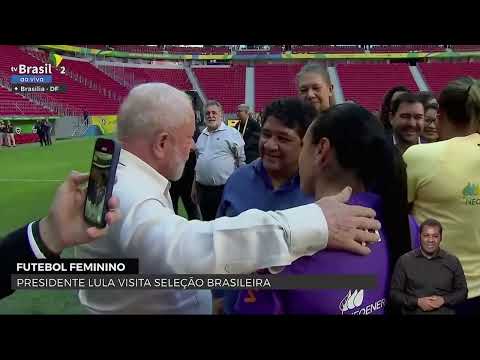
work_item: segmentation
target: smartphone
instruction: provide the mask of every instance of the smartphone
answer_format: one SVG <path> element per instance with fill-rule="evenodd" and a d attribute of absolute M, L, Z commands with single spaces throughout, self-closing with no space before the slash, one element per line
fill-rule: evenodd
<path fill-rule="evenodd" d="M 86 222 L 91 225 L 100 228 L 104 228 L 106 224 L 105 216 L 108 211 L 108 200 L 110 199 L 115 181 L 115 176 L 121 148 L 120 144 L 114 140 L 110 139 L 98 138 L 95 144 L 92 161 L 84 209 L 84 217 Z"/>

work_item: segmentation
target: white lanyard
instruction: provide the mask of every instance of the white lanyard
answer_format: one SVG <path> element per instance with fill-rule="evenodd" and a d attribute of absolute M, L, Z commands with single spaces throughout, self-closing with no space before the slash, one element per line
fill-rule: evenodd
<path fill-rule="evenodd" d="M 249 118 L 247 118 L 244 128 L 242 132 L 242 138 L 243 138 L 245 133 Z M 241 122 L 240 125 L 241 127 Z"/>

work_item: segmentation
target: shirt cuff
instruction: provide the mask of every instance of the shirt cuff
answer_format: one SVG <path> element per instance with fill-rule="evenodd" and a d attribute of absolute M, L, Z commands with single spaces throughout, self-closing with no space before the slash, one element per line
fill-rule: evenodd
<path fill-rule="evenodd" d="M 405 306 L 408 308 L 413 309 L 417 308 L 418 304 L 418 299 L 414 296 L 410 295 L 407 295 L 406 297 L 406 301 Z"/>
<path fill-rule="evenodd" d="M 299 256 L 312 255 L 317 252 L 326 248 L 328 241 L 328 227 L 326 219 L 321 208 L 315 203 L 280 211 L 285 218 L 288 225 L 288 236 L 287 241 L 291 254 L 295 256 Z"/>
<path fill-rule="evenodd" d="M 27 231 L 29 243 L 32 250 L 32 251 L 37 259 L 46 259 L 46 256 L 41 252 L 33 235 L 32 229 L 33 223 L 33 222 L 28 225 Z"/>

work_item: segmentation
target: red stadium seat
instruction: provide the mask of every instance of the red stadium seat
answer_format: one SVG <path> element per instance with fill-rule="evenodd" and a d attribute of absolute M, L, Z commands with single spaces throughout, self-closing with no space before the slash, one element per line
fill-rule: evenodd
<path fill-rule="evenodd" d="M 231 113 L 236 111 L 238 105 L 245 102 L 245 80 L 246 66 L 239 64 L 233 64 L 235 65 L 224 67 L 213 66 L 197 67 L 192 68 L 196 76 L 205 95 L 209 99 L 214 99 L 219 101 L 222 103 L 225 113 Z"/>
<path fill-rule="evenodd" d="M 295 96 L 297 95 L 297 89 L 295 81 L 295 77 L 304 64 L 259 64 L 255 66 L 255 112 L 263 111 L 266 105 L 267 105 L 274 100 L 282 97 Z"/>
<path fill-rule="evenodd" d="M 336 66 L 345 99 L 353 100 L 371 111 L 380 109 L 385 93 L 394 86 L 403 85 L 413 91 L 418 91 L 418 87 L 410 72 L 409 68 L 407 64 L 385 64 L 340 64 Z"/>
<path fill-rule="evenodd" d="M 182 90 L 191 90 L 192 86 L 184 69 L 182 68 L 159 68 L 137 67 L 124 67 L 102 66 L 108 68 L 106 73 L 113 71 L 120 77 L 135 85 L 150 82 L 163 82 Z"/>
<path fill-rule="evenodd" d="M 476 79 L 480 79 L 480 63 L 469 63 L 461 62 L 459 63 L 423 63 L 418 65 L 422 73 L 432 92 L 436 93 L 438 94 L 448 83 L 450 81 L 462 76 L 471 76 Z"/>

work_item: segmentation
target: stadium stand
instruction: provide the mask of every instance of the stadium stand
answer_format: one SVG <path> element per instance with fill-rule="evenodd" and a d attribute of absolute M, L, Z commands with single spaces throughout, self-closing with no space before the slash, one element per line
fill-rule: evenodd
<path fill-rule="evenodd" d="M 236 55 L 264 55 L 269 53 L 269 50 L 251 49 L 248 49 L 244 50 L 238 50 L 236 51 Z"/>
<path fill-rule="evenodd" d="M 66 74 L 61 74 L 58 69 L 53 69 L 55 83 L 67 86 L 67 93 L 22 95 L 10 91 L 8 83 L 12 64 L 42 65 L 48 61 L 48 52 L 22 49 L 16 46 L 0 45 L 0 84 L 5 84 L 0 90 L 0 113 L 4 115 L 39 115 L 66 114 L 58 104 L 70 109 L 68 115 L 81 115 L 85 109 L 91 115 L 116 114 L 120 102 L 135 84 L 156 81 L 165 82 L 182 90 L 189 90 L 193 88 L 185 70 L 181 68 L 161 68 L 137 64 L 126 67 L 104 65 L 97 67 L 88 61 L 65 58 L 61 65 L 66 67 Z M 345 98 L 356 101 L 372 110 L 378 110 L 384 93 L 392 86 L 402 84 L 416 90 L 417 86 L 406 64 L 368 64 L 337 64 L 337 70 Z M 230 66 L 193 66 L 192 68 L 206 97 L 218 99 L 224 104 L 225 112 L 235 112 L 237 104 L 245 102 L 245 78 L 246 66 L 242 64 L 234 64 Z M 255 68 L 255 111 L 261 111 L 269 102 L 280 97 L 297 95 L 295 76 L 303 64 L 283 63 L 268 64 L 256 63 Z M 418 67 L 431 91 L 438 92 L 450 80 L 462 75 L 470 75 L 480 78 L 480 63 L 469 63 L 465 62 L 443 63 L 419 63 Z M 152 46 L 140 45 L 76 45 L 78 46 L 98 49 L 113 48 L 124 51 L 149 53 L 164 52 L 187 54 L 221 54 L 231 52 L 228 46 L 211 46 L 199 47 L 167 45 Z M 360 53 L 365 50 L 355 46 L 309 45 L 292 45 L 293 53 Z M 447 46 L 433 45 L 376 45 L 371 47 L 370 51 L 376 53 L 382 52 L 391 53 L 414 51 L 429 52 L 446 51 Z M 282 46 L 276 45 L 269 48 L 240 50 L 236 54 L 281 54 Z M 456 51 L 471 51 L 480 50 L 480 45 L 457 45 L 452 47 Z M 115 69 L 114 74 L 104 69 Z"/>
<path fill-rule="evenodd" d="M 375 53 L 395 53 L 414 52 L 412 51 L 419 52 L 442 52 L 446 50 L 446 48 L 436 45 L 377 45 L 370 49 L 370 52 Z"/>
<path fill-rule="evenodd" d="M 355 46 L 343 46 L 321 45 L 317 45 L 313 46 L 292 46 L 292 53 L 360 53 L 364 52 L 364 50 Z"/>
<path fill-rule="evenodd" d="M 450 81 L 462 76 L 471 76 L 476 79 L 480 79 L 480 63 L 473 63 L 459 62 L 457 63 L 423 63 L 416 65 L 422 73 L 424 78 L 429 86 L 431 91 L 438 94 L 447 84 Z"/>
<path fill-rule="evenodd" d="M 271 46 L 269 51 L 271 55 L 272 54 L 281 54 L 282 52 L 282 47 L 280 46 Z"/>
<path fill-rule="evenodd" d="M 149 54 L 160 53 L 166 51 L 162 48 L 152 46 L 138 45 L 112 45 L 112 46 L 115 50 L 120 51 L 132 53 L 145 53 Z"/>
<path fill-rule="evenodd" d="M 354 101 L 365 107 L 371 111 L 380 109 L 383 98 L 386 92 L 391 88 L 398 85 L 403 85 L 414 91 L 418 91 L 418 87 L 410 72 L 409 68 L 407 64 L 340 64 L 336 66 L 345 99 Z"/>
<path fill-rule="evenodd" d="M 107 50 L 111 48 L 111 46 L 107 45 L 72 45 L 74 46 L 84 48 L 94 49 L 103 50 Z"/>
<path fill-rule="evenodd" d="M 263 111 L 264 107 L 274 100 L 286 96 L 297 96 L 297 91 L 295 77 L 297 73 L 304 64 L 259 64 L 255 66 L 255 112 Z"/>
<path fill-rule="evenodd" d="M 245 80 L 246 66 L 242 64 L 235 64 L 231 66 L 214 66 L 192 67 L 192 69 L 197 77 L 205 95 L 209 99 L 215 99 L 221 102 L 224 108 L 224 113 L 231 113 L 236 111 L 238 105 L 245 102 Z"/>
<path fill-rule="evenodd" d="M 463 52 L 476 51 L 480 51 L 480 45 L 475 45 L 471 44 L 473 45 L 455 45 L 453 46 L 453 50 L 457 52 Z"/>
<path fill-rule="evenodd" d="M 191 90 L 192 86 L 184 69 L 182 68 L 162 68 L 140 67 L 115 66 L 101 65 L 100 67 L 108 74 L 112 74 L 117 81 L 122 84 L 128 84 L 127 87 L 130 88 L 138 84 L 149 82 L 163 82 L 183 90 Z"/>
<path fill-rule="evenodd" d="M 93 81 L 101 87 L 108 89 L 114 92 L 122 98 L 128 94 L 128 89 L 121 85 L 117 82 L 112 79 L 89 62 L 83 61 L 77 61 L 64 59 L 62 63 L 67 69 L 81 75 L 89 80 Z"/>
<path fill-rule="evenodd" d="M 104 87 L 105 92 L 101 92 L 90 88 L 90 86 L 95 86 L 100 89 L 100 86 L 93 81 L 71 70 L 66 65 L 62 65 L 66 67 L 66 74 L 61 74 L 59 69 L 52 67 L 52 74 L 56 84 L 65 85 L 68 91 L 64 93 L 56 93 L 48 95 L 44 94 L 37 94 L 38 97 L 43 99 L 48 104 L 53 102 L 62 104 L 72 109 L 73 114 L 81 114 L 85 108 L 90 114 L 96 114 L 100 115 L 109 114 L 114 114 L 118 111 L 119 100 L 114 100 L 106 95 L 107 90 Z M 0 72 L 7 73 L 9 77 L 11 73 L 10 67 L 14 64 L 24 64 L 28 66 L 43 66 L 45 63 L 45 55 L 37 54 L 41 60 L 34 56 L 34 52 L 25 52 L 14 46 L 0 46 L 0 52 L 3 57 L 0 67 Z"/>
<path fill-rule="evenodd" d="M 192 47 L 170 46 L 157 46 L 135 45 L 111 45 L 116 50 L 125 52 L 136 53 L 140 53 L 151 54 L 169 52 L 167 53 L 186 54 L 223 54 L 230 53 L 230 49 L 227 47 Z"/>
<path fill-rule="evenodd" d="M 169 53 L 192 54 L 229 54 L 231 50 L 227 47 L 183 47 L 173 46 L 171 47 L 166 47 L 166 48 Z"/>
<path fill-rule="evenodd" d="M 28 99 L 17 93 L 15 93 L 1 86 L 0 87 L 0 115 L 4 116 L 29 115 L 53 115 L 53 113 L 47 109 L 46 109 L 41 106 L 37 105 Z"/>
<path fill-rule="evenodd" d="M 26 97 L 11 91 L 6 87 L 0 87 L 0 111 L 1 115 L 50 115 L 53 113 L 45 108 L 36 104 Z M 14 46 L 0 45 L 0 52 L 2 55 L 0 58 L 0 76 L 2 83 L 7 84 L 10 82 L 10 78 L 12 73 L 11 68 L 12 64 L 19 64 L 21 61 L 18 56 L 19 54 L 29 57 Z"/>

